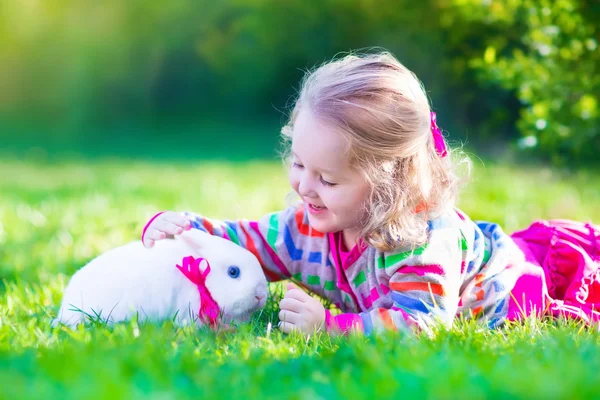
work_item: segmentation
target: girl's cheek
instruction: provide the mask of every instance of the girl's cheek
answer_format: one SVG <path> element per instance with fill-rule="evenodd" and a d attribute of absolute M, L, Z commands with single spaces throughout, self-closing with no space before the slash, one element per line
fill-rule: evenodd
<path fill-rule="evenodd" d="M 297 174 L 293 169 L 291 169 L 288 175 L 290 185 L 296 192 L 298 191 L 299 181 Z"/>

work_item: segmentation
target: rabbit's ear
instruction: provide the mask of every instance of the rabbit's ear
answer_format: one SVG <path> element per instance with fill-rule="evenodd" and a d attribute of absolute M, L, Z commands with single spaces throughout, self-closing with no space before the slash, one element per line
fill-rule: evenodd
<path fill-rule="evenodd" d="M 210 234 L 202 231 L 196 230 L 191 230 L 182 233 L 180 237 L 184 241 L 191 247 L 196 250 L 200 250 L 209 246 L 209 242 L 211 238 Z"/>

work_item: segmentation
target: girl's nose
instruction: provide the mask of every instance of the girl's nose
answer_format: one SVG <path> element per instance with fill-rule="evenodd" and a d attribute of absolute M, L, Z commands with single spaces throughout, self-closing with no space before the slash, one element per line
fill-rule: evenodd
<path fill-rule="evenodd" d="M 299 184 L 298 189 L 298 193 L 303 197 L 315 197 L 316 193 L 311 185 L 311 184 L 308 179 L 302 179 Z"/>

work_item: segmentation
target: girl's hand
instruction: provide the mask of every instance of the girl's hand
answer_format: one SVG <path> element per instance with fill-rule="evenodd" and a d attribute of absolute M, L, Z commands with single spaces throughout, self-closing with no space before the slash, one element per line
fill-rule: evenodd
<path fill-rule="evenodd" d="M 297 287 L 293 283 L 289 283 L 287 287 L 287 291 L 280 303 L 280 309 L 279 318 L 280 320 L 279 327 L 283 332 L 288 333 L 294 330 L 302 332 L 305 335 L 310 335 L 323 328 L 325 324 L 325 309 L 321 302 Z"/>
<path fill-rule="evenodd" d="M 171 211 L 162 212 L 154 216 L 146 225 L 142 234 L 142 239 L 143 245 L 147 248 L 153 247 L 156 241 L 166 238 L 169 235 L 179 235 L 185 230 L 191 229 L 191 222 L 186 217 L 179 213 Z"/>

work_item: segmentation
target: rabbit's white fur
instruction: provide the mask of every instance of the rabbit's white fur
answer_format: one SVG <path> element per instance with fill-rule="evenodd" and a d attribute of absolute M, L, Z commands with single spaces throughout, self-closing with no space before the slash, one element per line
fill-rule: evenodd
<path fill-rule="evenodd" d="M 193 228 L 174 238 L 157 241 L 153 249 L 146 249 L 139 240 L 106 252 L 94 259 L 74 274 L 65 290 L 61 306 L 53 325 L 60 323 L 73 327 L 87 319 L 86 314 L 101 321 L 111 323 L 127 320 L 136 315 L 141 320 L 157 321 L 172 318 L 178 326 L 193 323 L 200 325 L 204 323 L 198 318 L 200 299 L 198 288 L 175 265 L 182 265 L 183 257 L 205 258 L 210 265 L 210 272 L 206 279 L 206 286 L 220 309 L 223 322 L 247 321 L 252 313 L 265 305 L 267 294 L 267 284 L 265 276 L 256 257 L 247 250 L 225 239 L 213 236 Z M 227 274 L 230 266 L 240 267 L 239 278 L 232 278 Z"/>

